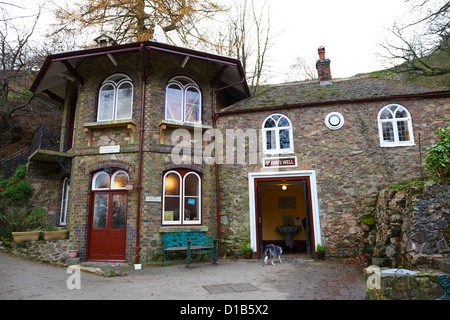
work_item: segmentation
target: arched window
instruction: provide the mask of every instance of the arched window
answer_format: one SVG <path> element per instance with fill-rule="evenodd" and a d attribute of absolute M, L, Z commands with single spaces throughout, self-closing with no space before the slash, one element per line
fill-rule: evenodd
<path fill-rule="evenodd" d="M 199 175 L 193 171 L 183 170 L 178 170 L 176 171 L 170 171 L 165 174 L 163 180 L 163 206 L 162 225 L 178 225 L 201 224 L 201 179 Z"/>
<path fill-rule="evenodd" d="M 105 171 L 101 171 L 95 174 L 92 181 L 92 190 L 98 191 L 103 190 L 124 190 L 127 183 L 128 183 L 129 177 L 125 171 L 119 170 L 111 174 Z"/>
<path fill-rule="evenodd" d="M 404 107 L 398 104 L 391 104 L 382 108 L 378 114 L 378 126 L 379 130 L 380 146 L 385 147 L 403 146 L 414 145 L 414 141 L 411 116 L 408 110 Z"/>
<path fill-rule="evenodd" d="M 182 122 L 197 123 L 201 123 L 201 93 L 197 83 L 186 77 L 177 77 L 171 80 L 170 80 L 166 88 L 166 97 L 165 120 L 172 120 Z"/>
<path fill-rule="evenodd" d="M 131 119 L 132 117 L 133 93 L 133 85 L 131 79 L 127 76 L 123 74 L 116 74 L 111 76 L 104 81 L 100 89 L 99 94 L 97 120 L 98 122 L 105 121 Z"/>
<path fill-rule="evenodd" d="M 267 117 L 264 121 L 262 126 L 263 134 L 263 139 L 264 153 L 269 154 L 292 153 L 294 152 L 292 126 L 291 122 L 288 117 L 281 114 L 274 114 Z"/>

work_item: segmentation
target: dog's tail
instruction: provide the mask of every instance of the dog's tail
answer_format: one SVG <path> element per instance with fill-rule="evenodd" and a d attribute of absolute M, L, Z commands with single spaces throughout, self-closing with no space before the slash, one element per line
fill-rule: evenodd
<path fill-rule="evenodd" d="M 265 255 L 264 262 L 266 265 L 268 261 L 270 256 L 271 256 L 271 253 L 270 248 L 271 247 L 267 246 L 265 251 Z"/>

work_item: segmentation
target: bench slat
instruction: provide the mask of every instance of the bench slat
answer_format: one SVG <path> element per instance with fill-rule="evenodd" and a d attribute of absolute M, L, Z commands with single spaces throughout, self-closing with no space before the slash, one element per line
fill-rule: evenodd
<path fill-rule="evenodd" d="M 218 257 L 217 242 L 220 240 L 209 237 L 204 233 L 200 232 L 190 232 L 182 231 L 180 232 L 166 233 L 161 236 L 162 243 L 164 252 L 164 265 L 166 265 L 166 260 L 165 251 L 181 251 L 186 250 L 187 252 L 186 262 L 189 267 L 191 260 L 191 250 L 205 250 L 209 251 L 212 263 L 216 263 Z"/>

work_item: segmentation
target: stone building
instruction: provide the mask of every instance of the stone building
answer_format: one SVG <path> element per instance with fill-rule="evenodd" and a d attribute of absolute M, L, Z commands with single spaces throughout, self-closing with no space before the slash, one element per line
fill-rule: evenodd
<path fill-rule="evenodd" d="M 450 91 L 367 77 L 338 80 L 332 79 L 324 48 L 319 48 L 320 59 L 316 62 L 320 79 L 316 82 L 291 83 L 269 86 L 258 95 L 251 98 L 240 62 L 234 59 L 151 41 L 59 53 L 48 56 L 31 89 L 35 95 L 61 106 L 64 112 L 57 150 L 50 151 L 39 147 L 29 158 L 28 174 L 41 186 L 48 186 L 48 196 L 56 224 L 68 226 L 70 243 L 85 260 L 145 262 L 159 260 L 162 254 L 161 234 L 178 230 L 200 231 L 221 239 L 221 249 L 238 248 L 245 239 L 259 256 L 265 243 L 277 243 L 293 250 L 314 253 L 317 244 L 323 244 L 333 255 L 357 255 L 364 245 L 359 217 L 374 208 L 376 192 L 390 183 L 420 176 L 425 150 L 436 138 L 432 132 L 449 121 Z"/>

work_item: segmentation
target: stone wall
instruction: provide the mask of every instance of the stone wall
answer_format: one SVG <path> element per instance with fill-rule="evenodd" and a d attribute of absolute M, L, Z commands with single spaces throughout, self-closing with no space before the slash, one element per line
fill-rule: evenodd
<path fill-rule="evenodd" d="M 415 183 L 403 188 L 381 190 L 377 204 L 376 219 L 376 232 L 374 252 L 374 256 L 388 257 L 393 265 L 408 268 L 424 265 L 431 266 L 431 259 L 438 257 L 448 257 L 450 253 L 450 193 L 447 182 L 428 181 Z"/>
<path fill-rule="evenodd" d="M 370 267 L 365 269 L 364 275 L 366 282 L 366 300 L 434 300 L 443 296 L 444 294 L 444 290 L 437 282 L 437 280 L 439 273 L 431 271 L 416 271 L 416 275 L 400 274 L 385 274 L 382 272 L 373 273 Z"/>
<path fill-rule="evenodd" d="M 40 261 L 56 263 L 60 264 L 64 264 L 68 256 L 68 250 L 72 248 L 70 248 L 70 243 L 68 239 L 64 240 L 44 240 L 32 241 L 16 242 L 12 241 L 8 247 L 0 245 L 0 250 L 5 250 L 20 257 L 24 257 L 35 260 Z"/>

